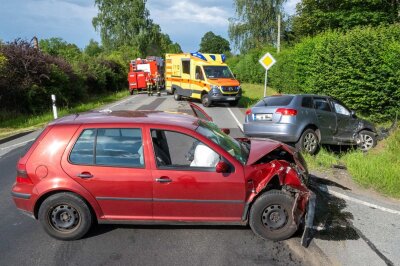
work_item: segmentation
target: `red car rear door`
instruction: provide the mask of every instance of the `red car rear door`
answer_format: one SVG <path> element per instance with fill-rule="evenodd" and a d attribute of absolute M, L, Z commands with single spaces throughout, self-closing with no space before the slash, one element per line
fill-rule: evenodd
<path fill-rule="evenodd" d="M 94 196 L 102 209 L 104 215 L 103 219 L 118 220 L 124 220 L 139 219 L 148 220 L 152 219 L 152 185 L 151 170 L 148 162 L 144 158 L 148 152 L 143 144 L 143 129 L 139 127 L 108 128 L 89 125 L 80 128 L 67 148 L 62 159 L 62 166 L 65 172 L 73 179 L 80 184 Z"/>
<path fill-rule="evenodd" d="M 215 144 L 205 138 L 198 139 L 193 131 L 177 131 L 158 128 L 152 128 L 150 133 L 152 138 L 152 145 L 154 152 L 151 159 L 153 182 L 153 216 L 155 220 L 195 221 L 208 222 L 240 222 L 243 212 L 245 196 L 245 190 L 243 174 L 243 169 L 238 162 L 230 162 L 214 151 L 218 148 Z M 225 160 L 231 167 L 230 173 L 216 173 L 215 164 L 221 160 Z M 198 160 L 194 159 L 200 155 L 203 156 Z M 201 165 L 203 163 L 209 163 L 209 166 Z M 197 161 L 197 166 L 192 162 Z"/>

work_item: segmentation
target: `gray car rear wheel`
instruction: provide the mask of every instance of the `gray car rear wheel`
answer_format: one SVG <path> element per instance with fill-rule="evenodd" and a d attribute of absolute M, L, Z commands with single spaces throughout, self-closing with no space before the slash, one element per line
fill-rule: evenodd
<path fill-rule="evenodd" d="M 296 146 L 300 151 L 303 151 L 313 155 L 317 153 L 319 148 L 319 141 L 318 137 L 316 133 L 313 129 L 306 129 L 302 134 Z"/>

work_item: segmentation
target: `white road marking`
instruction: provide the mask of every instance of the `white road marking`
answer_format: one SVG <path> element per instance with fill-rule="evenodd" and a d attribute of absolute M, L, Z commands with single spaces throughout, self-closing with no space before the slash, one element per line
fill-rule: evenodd
<path fill-rule="evenodd" d="M 228 108 L 228 110 L 234 119 L 241 130 L 243 133 L 243 127 L 242 125 L 236 117 L 232 111 L 231 108 Z"/>
<path fill-rule="evenodd" d="M 382 211 L 394 214 L 400 215 L 400 211 L 384 207 L 374 204 L 361 200 L 351 197 L 341 193 L 335 191 L 326 187 L 324 187 L 320 186 L 320 189 L 329 193 L 339 198 L 363 205 L 369 207 L 381 210 Z"/>
<path fill-rule="evenodd" d="M 11 145 L 6 147 L 0 148 L 0 150 L 4 150 L 19 146 L 20 146 L 31 141 L 35 140 L 36 139 L 32 139 L 22 142 Z"/>
<path fill-rule="evenodd" d="M 116 103 L 106 108 L 107 109 L 111 109 L 130 100 L 134 98 L 136 96 L 131 96 L 126 99 L 122 101 Z"/>

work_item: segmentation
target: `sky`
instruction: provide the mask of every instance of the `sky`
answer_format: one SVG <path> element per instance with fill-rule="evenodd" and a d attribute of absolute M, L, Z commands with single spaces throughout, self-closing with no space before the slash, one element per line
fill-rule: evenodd
<path fill-rule="evenodd" d="M 96 16 L 97 10 L 93 0 L 0 0 L 0 39 L 7 42 L 19 38 L 30 41 L 34 35 L 41 39 L 55 37 L 59 37 L 70 43 L 75 43 L 82 49 L 88 44 L 90 39 L 100 41 L 100 36 L 94 29 L 92 25 L 92 18 Z M 147 0 L 147 7 L 154 22 L 160 25 L 163 32 L 168 34 L 174 42 L 178 42 L 184 52 L 193 52 L 198 50 L 201 38 L 206 32 L 211 31 L 229 40 L 228 35 L 228 19 L 234 16 L 233 0 Z M 289 14 L 295 13 L 295 5 L 300 0 L 286 0 L 285 9 Z"/>

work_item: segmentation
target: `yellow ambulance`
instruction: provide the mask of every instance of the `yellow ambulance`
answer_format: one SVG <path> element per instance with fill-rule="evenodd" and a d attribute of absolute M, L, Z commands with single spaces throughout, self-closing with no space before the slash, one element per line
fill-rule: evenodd
<path fill-rule="evenodd" d="M 200 99 L 203 105 L 207 107 L 216 102 L 227 102 L 231 106 L 236 106 L 241 97 L 242 91 L 239 83 L 235 78 L 228 66 L 225 63 L 225 55 L 221 54 L 204 54 L 196 51 L 196 53 L 166 54 L 165 67 L 165 83 L 167 92 L 174 95 L 174 99 L 178 101 L 184 97 L 187 98 Z"/>

